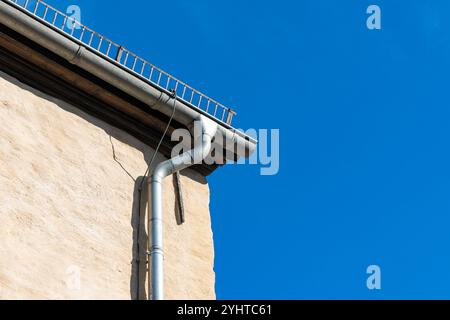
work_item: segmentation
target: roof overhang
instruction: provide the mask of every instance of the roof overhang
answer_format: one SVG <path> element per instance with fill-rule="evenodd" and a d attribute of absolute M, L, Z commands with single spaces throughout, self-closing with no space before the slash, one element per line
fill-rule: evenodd
<path fill-rule="evenodd" d="M 0 69 L 16 77 L 21 81 L 68 102 L 77 107 L 129 133 L 150 146 L 155 148 L 164 131 L 173 107 L 173 102 L 163 103 L 171 99 L 169 94 L 136 77 L 121 66 L 103 57 L 84 45 L 67 36 L 24 11 L 19 10 L 8 1 L 0 0 Z M 250 155 L 256 148 L 256 141 L 222 122 L 216 121 L 219 125 L 220 135 L 225 138 L 214 142 L 228 151 L 223 153 L 231 160 Z M 161 153 L 167 157 L 171 157 L 171 151 L 175 144 L 169 137 L 176 128 L 186 128 L 203 113 L 177 99 L 177 113 L 160 149 Z M 206 176 L 219 166 L 202 164 L 193 168 Z"/>

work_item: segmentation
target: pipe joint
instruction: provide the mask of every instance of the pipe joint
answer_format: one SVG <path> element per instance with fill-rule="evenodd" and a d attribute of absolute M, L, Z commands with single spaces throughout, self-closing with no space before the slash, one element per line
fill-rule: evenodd
<path fill-rule="evenodd" d="M 83 53 L 85 50 L 86 49 L 82 46 L 79 46 L 72 58 L 68 61 L 72 64 L 73 64 L 77 65 L 82 58 Z"/>
<path fill-rule="evenodd" d="M 147 251 L 147 255 L 150 256 L 157 254 L 164 256 L 164 251 L 162 247 L 156 246 L 154 246 L 150 249 L 152 250 Z"/>

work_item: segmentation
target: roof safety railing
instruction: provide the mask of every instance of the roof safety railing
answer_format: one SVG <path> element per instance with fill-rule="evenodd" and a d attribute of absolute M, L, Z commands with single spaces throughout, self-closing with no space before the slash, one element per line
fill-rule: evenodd
<path fill-rule="evenodd" d="M 231 126 L 232 121 L 236 113 L 233 109 L 229 108 L 214 100 L 145 60 L 130 51 L 80 23 L 75 18 L 71 17 L 40 0 L 5 0 L 13 3 L 29 12 L 36 18 L 62 31 L 68 36 L 76 40 L 81 42 L 99 54 L 108 58 L 114 60 L 140 78 L 146 81 L 150 81 L 153 85 L 166 92 L 175 92 L 178 99 L 182 100 L 188 106 L 202 110 L 213 117 L 217 120 Z"/>

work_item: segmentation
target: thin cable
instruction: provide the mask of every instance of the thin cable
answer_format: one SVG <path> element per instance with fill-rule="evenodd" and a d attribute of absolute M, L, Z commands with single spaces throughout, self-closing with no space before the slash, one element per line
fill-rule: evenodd
<path fill-rule="evenodd" d="M 173 98 L 174 102 L 173 104 L 173 108 L 171 116 L 164 132 L 151 159 L 151 160 L 148 165 L 146 171 L 143 176 L 144 177 L 141 182 L 139 189 L 141 192 L 143 184 L 146 179 L 145 179 L 147 176 L 159 150 L 164 139 L 170 127 L 172 121 L 174 117 L 176 110 L 176 106 L 177 96 L 175 90 L 173 93 L 173 97 L 170 97 L 169 98 L 165 103 L 167 103 Z"/>

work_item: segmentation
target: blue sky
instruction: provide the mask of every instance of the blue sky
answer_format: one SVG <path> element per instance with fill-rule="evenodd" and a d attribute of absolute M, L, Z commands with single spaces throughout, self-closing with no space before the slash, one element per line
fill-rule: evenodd
<path fill-rule="evenodd" d="M 239 113 L 235 125 L 244 128 L 280 128 L 280 173 L 275 176 L 260 176 L 258 166 L 230 166 L 220 169 L 209 178 L 212 191 L 211 207 L 215 245 L 216 290 L 218 299 L 339 299 L 450 298 L 450 92 L 448 85 L 450 78 L 450 2 L 443 0 L 387 1 L 377 0 L 227 1 L 185 0 L 161 1 L 135 0 L 123 5 L 124 1 L 46 0 L 63 11 L 70 4 L 80 5 L 82 12 L 82 22 L 227 105 L 235 106 Z M 382 30 L 372 32 L 366 28 L 366 8 L 371 4 L 380 5 L 382 12 Z M 366 288 L 366 268 L 374 263 L 382 269 L 382 290 L 372 292 Z"/>

